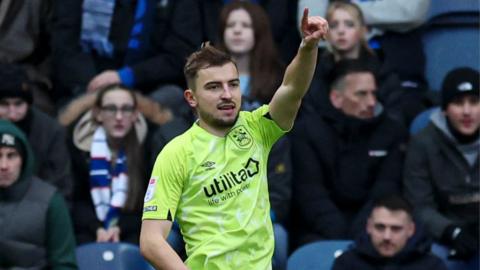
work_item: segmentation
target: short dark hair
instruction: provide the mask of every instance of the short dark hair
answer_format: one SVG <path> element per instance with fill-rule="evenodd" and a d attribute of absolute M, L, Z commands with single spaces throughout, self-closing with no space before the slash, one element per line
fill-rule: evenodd
<path fill-rule="evenodd" d="M 374 198 L 372 210 L 376 208 L 383 207 L 384 207 L 391 211 L 405 211 L 412 219 L 413 217 L 413 208 L 411 204 L 399 194 L 390 194 L 388 195 L 382 196 L 375 199 Z"/>
<path fill-rule="evenodd" d="M 379 67 L 375 62 L 369 61 L 362 59 L 343 59 L 336 63 L 331 71 L 328 76 L 328 80 L 330 88 L 330 90 L 335 89 L 339 90 L 343 89 L 344 78 L 348 75 L 354 73 L 362 73 L 366 72 L 371 73 L 374 77 L 376 82 L 378 79 L 378 71 Z"/>
<path fill-rule="evenodd" d="M 228 63 L 233 63 L 236 67 L 236 64 L 230 55 L 216 48 L 209 44 L 207 44 L 199 50 L 191 54 L 187 59 L 187 61 L 184 67 L 184 73 L 187 84 L 189 88 L 194 90 L 194 81 L 196 77 L 199 70 L 215 66 L 222 66 Z"/>

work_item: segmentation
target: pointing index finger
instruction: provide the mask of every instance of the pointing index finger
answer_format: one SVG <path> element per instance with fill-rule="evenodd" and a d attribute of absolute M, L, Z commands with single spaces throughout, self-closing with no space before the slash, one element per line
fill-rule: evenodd
<path fill-rule="evenodd" d="M 308 8 L 304 8 L 304 10 L 301 22 L 302 25 L 302 29 L 305 30 L 307 29 L 308 23 L 308 18 L 309 10 Z"/>

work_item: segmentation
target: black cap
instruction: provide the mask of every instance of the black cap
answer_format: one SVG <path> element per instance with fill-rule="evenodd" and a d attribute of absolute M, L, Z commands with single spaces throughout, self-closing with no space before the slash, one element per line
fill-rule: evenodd
<path fill-rule="evenodd" d="M 441 101 L 442 109 L 445 110 L 450 102 L 452 102 L 456 98 L 462 95 L 473 95 L 478 96 L 480 95 L 479 90 L 480 90 L 479 86 L 480 74 L 479 72 L 471 68 L 467 67 L 462 67 L 455 69 L 451 70 L 446 76 L 443 82 L 442 87 L 442 91 L 441 93 L 442 97 Z"/>
<path fill-rule="evenodd" d="M 15 64 L 5 63 L 0 63 L 0 99 L 7 98 L 12 98 L 16 97 L 25 100 L 27 103 L 32 104 L 33 98 L 31 87 L 29 82 L 28 77 L 24 69 L 20 66 Z"/>

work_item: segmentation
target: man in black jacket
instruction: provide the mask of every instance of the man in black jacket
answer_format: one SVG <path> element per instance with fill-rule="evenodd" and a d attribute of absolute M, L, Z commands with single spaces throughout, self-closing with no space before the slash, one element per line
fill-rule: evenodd
<path fill-rule="evenodd" d="M 412 209 L 408 202 L 399 196 L 395 195 L 380 198 L 374 202 L 374 206 L 368 219 L 366 230 L 367 234 L 362 234 L 357 240 L 352 249 L 348 250 L 335 260 L 333 270 L 354 269 L 360 269 L 364 270 L 377 269 L 387 269 L 420 270 L 429 269 L 442 270 L 447 268 L 441 260 L 441 259 L 429 253 L 430 248 L 429 241 L 422 235 L 421 230 L 417 230 L 412 215 Z"/>
<path fill-rule="evenodd" d="M 321 239 L 351 239 L 353 235 L 364 227 L 363 223 L 368 215 L 369 200 L 386 193 L 400 191 L 403 154 L 401 148 L 406 138 L 404 129 L 384 112 L 375 95 L 377 87 L 374 68 L 361 60 L 342 60 L 336 64 L 331 79 L 330 94 L 331 108 L 323 113 L 305 116 L 294 129 L 292 135 L 293 173 L 294 171 L 293 194 L 295 213 L 293 230 L 299 232 L 296 236 L 299 245 Z"/>
<path fill-rule="evenodd" d="M 452 257 L 460 259 L 478 259 L 479 253 L 479 235 L 480 179 L 479 172 L 480 150 L 480 139 L 479 132 L 480 122 L 479 81 L 480 75 L 478 71 L 471 68 L 463 67 L 451 71 L 445 78 L 442 88 L 442 109 L 435 112 L 431 115 L 429 125 L 416 136 L 412 140 L 409 146 L 405 165 L 404 182 L 405 197 L 414 205 L 429 234 L 437 240 L 448 246 Z"/>

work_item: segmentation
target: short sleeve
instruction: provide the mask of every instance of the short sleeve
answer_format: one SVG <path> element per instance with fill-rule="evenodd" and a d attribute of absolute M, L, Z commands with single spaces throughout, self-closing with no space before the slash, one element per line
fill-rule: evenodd
<path fill-rule="evenodd" d="M 281 129 L 275 121 L 270 117 L 269 112 L 269 105 L 263 105 L 249 114 L 245 116 L 246 121 L 250 122 L 249 124 L 256 127 L 255 129 L 258 134 L 256 134 L 264 143 L 270 149 L 274 143 L 282 136 L 288 131 L 286 131 Z"/>
<path fill-rule="evenodd" d="M 160 219 L 173 221 L 182 192 L 184 184 L 187 178 L 185 162 L 186 162 L 186 157 L 180 140 L 175 139 L 166 146 L 165 147 L 158 156 L 155 162 L 144 199 L 143 215 L 142 219 Z"/>

